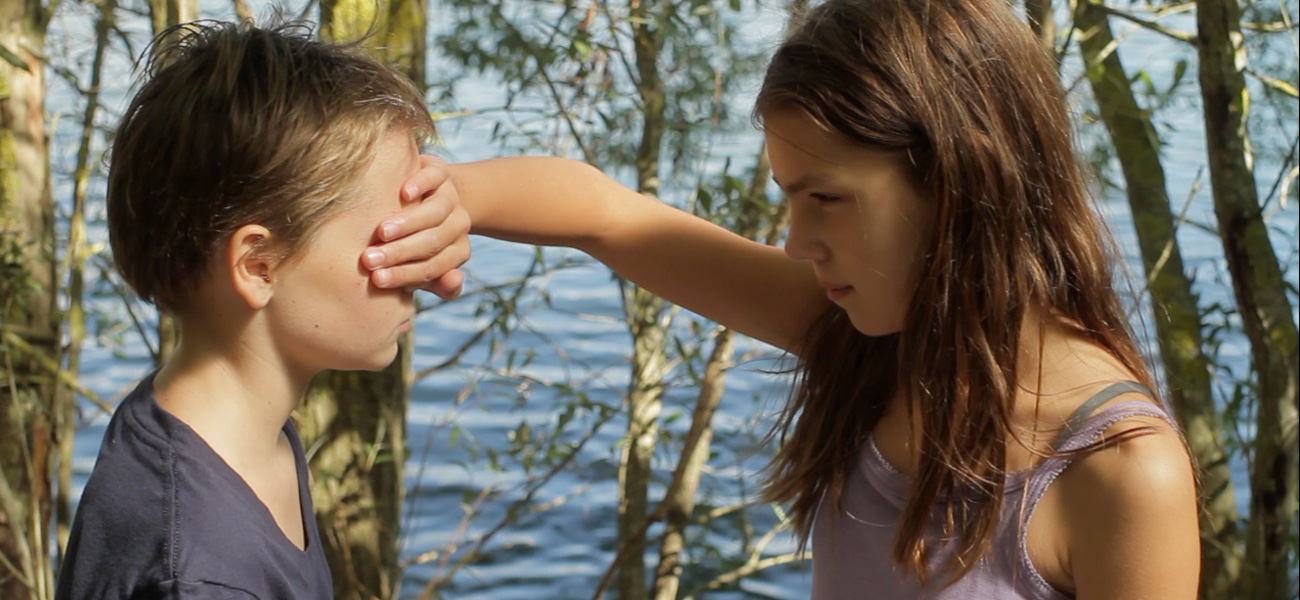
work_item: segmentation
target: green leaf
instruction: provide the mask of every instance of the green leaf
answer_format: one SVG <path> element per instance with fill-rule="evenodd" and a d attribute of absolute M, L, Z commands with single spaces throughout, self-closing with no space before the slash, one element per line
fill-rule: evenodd
<path fill-rule="evenodd" d="M 1184 59 L 1176 62 L 1175 70 L 1172 82 L 1166 94 L 1171 94 L 1178 86 L 1187 71 L 1188 65 L 1188 61 Z"/>
<path fill-rule="evenodd" d="M 1142 82 L 1144 85 L 1146 92 L 1151 95 L 1156 95 L 1158 92 L 1151 78 L 1146 70 L 1139 70 L 1136 75 L 1136 79 Z"/>
<path fill-rule="evenodd" d="M 713 212 L 713 197 L 711 192 L 705 187 L 700 187 L 699 190 L 698 197 L 700 205 L 705 215 Z"/>
<path fill-rule="evenodd" d="M 576 38 L 573 42 L 574 48 L 577 52 L 581 60 L 588 60 L 592 53 L 592 46 L 585 41 Z"/>

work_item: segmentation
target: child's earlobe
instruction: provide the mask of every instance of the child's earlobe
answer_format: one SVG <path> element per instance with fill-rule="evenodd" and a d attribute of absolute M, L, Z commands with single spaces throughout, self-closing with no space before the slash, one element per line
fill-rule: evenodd
<path fill-rule="evenodd" d="M 253 309 L 260 309 L 266 306 L 273 295 L 272 256 L 266 251 L 272 234 L 264 227 L 257 224 L 249 224 L 241 227 L 231 236 L 228 248 L 226 266 L 235 292 Z"/>

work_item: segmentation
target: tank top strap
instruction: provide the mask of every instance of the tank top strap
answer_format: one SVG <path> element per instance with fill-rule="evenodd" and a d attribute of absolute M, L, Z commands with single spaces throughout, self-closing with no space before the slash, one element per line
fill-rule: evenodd
<path fill-rule="evenodd" d="M 1111 384 L 1082 403 L 1071 415 L 1052 446 L 1052 451 L 1059 451 L 1065 448 L 1072 438 L 1079 434 L 1097 409 L 1118 396 L 1128 393 L 1138 393 L 1154 399 L 1154 394 L 1145 386 L 1139 383 L 1131 381 L 1122 381 Z"/>
<path fill-rule="evenodd" d="M 1146 387 L 1136 382 L 1125 381 L 1111 384 L 1081 404 L 1070 417 L 1052 446 L 1052 453 L 1067 453 L 1063 455 L 1050 456 L 1030 472 L 1022 501 L 1015 545 L 1020 563 L 1030 576 L 1031 583 L 1041 591 L 1054 590 L 1034 568 L 1026 547 L 1028 524 L 1046 490 L 1073 461 L 1075 457 L 1067 454 L 1091 443 L 1113 424 L 1132 416 L 1144 416 L 1162 419 L 1172 426 L 1177 427 L 1165 408 L 1147 401 L 1139 400 L 1121 401 L 1098 411 L 1106 403 L 1123 394 L 1138 393 L 1154 399 L 1154 394 Z"/>

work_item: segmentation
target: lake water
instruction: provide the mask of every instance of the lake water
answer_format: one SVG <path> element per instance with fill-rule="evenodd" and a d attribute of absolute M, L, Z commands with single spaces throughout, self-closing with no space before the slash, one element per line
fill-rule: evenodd
<path fill-rule="evenodd" d="M 530 282 L 511 322 L 515 333 L 494 350 L 481 343 L 467 352 L 458 365 L 421 379 L 414 388 L 409 423 L 410 459 L 406 468 L 410 487 L 405 553 L 412 558 L 456 544 L 462 549 L 498 521 L 544 467 L 529 470 L 504 458 L 499 471 L 487 468 L 489 448 L 503 453 L 525 423 L 533 436 L 552 434 L 561 408 L 581 392 L 590 402 L 617 406 L 626 388 L 630 338 L 621 319 L 619 287 L 605 268 L 567 250 L 551 249 L 542 253 L 548 264 L 577 262 Z M 616 417 L 597 429 L 573 463 L 538 490 L 532 505 L 547 507 L 522 517 L 492 539 L 483 558 L 460 572 L 445 593 L 448 598 L 498 600 L 589 597 L 615 551 L 618 447 L 625 422 Z M 716 419 L 718 436 L 700 496 L 701 510 L 751 501 L 767 451 L 757 445 L 786 392 L 787 378 L 768 373 L 780 367 L 773 349 L 743 339 L 737 352 L 746 358 L 728 374 L 728 390 Z M 474 291 L 518 279 L 534 256 L 533 248 L 476 238 L 467 297 L 451 303 L 431 302 L 416 324 L 416 371 L 443 362 L 471 335 L 493 323 Z M 1200 191 L 1192 191 L 1206 155 L 1194 79 L 1160 113 L 1171 196 L 1177 202 L 1192 195 L 1191 220 L 1213 224 L 1206 175 L 1200 179 Z M 86 345 L 81 376 L 83 384 L 105 398 L 117 399 L 152 368 L 146 350 L 135 336 L 110 328 Z M 761 505 L 720 521 L 709 532 L 691 539 L 689 559 L 694 566 L 685 588 L 724 569 L 734 555 L 776 523 L 773 509 Z M 1225 283 L 1221 246 L 1215 237 L 1191 226 L 1180 231 L 1184 259 L 1194 272 L 1203 304 L 1233 302 Z M 738 590 L 708 594 L 708 598 L 806 598 L 810 580 L 805 566 L 776 567 L 745 579 Z M 1148 34 L 1134 33 L 1121 50 L 1130 67 L 1141 62 L 1159 87 L 1167 85 L 1177 60 L 1194 57 L 1194 51 Z M 496 117 L 489 115 L 446 122 L 440 126 L 447 156 L 455 162 L 497 156 L 498 148 L 487 143 Z M 85 424 L 78 434 L 75 470 L 79 487 L 91 469 L 107 417 L 86 403 Z M 1286 258 L 1288 281 L 1297 281 L 1295 250 L 1297 215 L 1295 199 L 1273 216 L 1275 249 Z M 75 150 L 73 117 L 55 129 L 56 195 L 64 202 L 71 194 L 67 171 Z M 755 44 L 774 46 L 782 30 L 782 11 L 770 6 L 744 16 L 743 33 Z M 678 372 L 666 396 L 664 417 L 684 413 L 666 429 L 679 435 L 687 425 L 695 393 L 686 374 Z M 440 109 L 486 109 L 500 104 L 498 87 L 486 79 L 462 83 L 453 102 Z M 1112 191 L 1103 197 L 1103 208 L 1132 265 L 1136 246 L 1124 196 Z M 719 160 L 732 153 L 742 165 L 750 161 L 758 138 L 752 133 L 727 138 L 714 145 Z M 416 597 L 426 581 L 442 572 L 438 559 L 408 569 L 403 596 Z M 1246 373 L 1246 346 L 1232 338 L 1219 355 L 1236 373 Z M 594 412 L 580 411 L 559 439 L 574 444 L 597 419 Z M 125 60 L 115 60 L 109 106 L 117 115 L 127 77 Z M 68 4 L 56 26 L 75 33 L 89 27 L 82 8 Z M 1276 159 L 1262 155 L 1257 171 L 1263 193 L 1268 193 L 1278 169 Z M 51 111 L 80 111 L 71 94 L 56 87 L 51 96 Z M 94 308 L 111 320 L 126 321 L 120 302 L 99 298 Z M 787 553 L 794 548 L 788 536 L 779 536 L 765 550 L 766 555 Z M 655 456 L 660 475 L 671 471 L 677 455 L 664 449 Z M 147 25 L 137 18 L 122 24 L 141 45 Z M 466 525 L 466 507 L 486 488 L 490 493 Z M 1287 128 L 1265 132 L 1285 140 L 1295 123 L 1293 110 Z M 1191 31 L 1190 19 L 1177 19 L 1173 26 Z M 652 500 L 663 493 L 664 476 L 652 490 Z M 1096 127 L 1084 130 L 1084 141 L 1095 138 Z M 94 229 L 91 238 L 103 242 L 103 229 Z M 1238 472 L 1238 486 L 1245 486 L 1245 473 Z M 94 200 L 102 202 L 102 179 Z M 102 208 L 92 207 L 92 217 L 102 216 Z"/>

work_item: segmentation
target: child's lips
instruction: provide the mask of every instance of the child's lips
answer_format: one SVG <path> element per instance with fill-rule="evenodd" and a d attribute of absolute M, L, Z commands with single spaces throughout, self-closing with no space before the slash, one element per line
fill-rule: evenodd
<path fill-rule="evenodd" d="M 832 301 L 836 301 L 843 298 L 853 291 L 854 288 L 850 285 L 842 285 L 838 284 L 822 283 L 822 287 L 825 289 L 827 297 Z"/>

